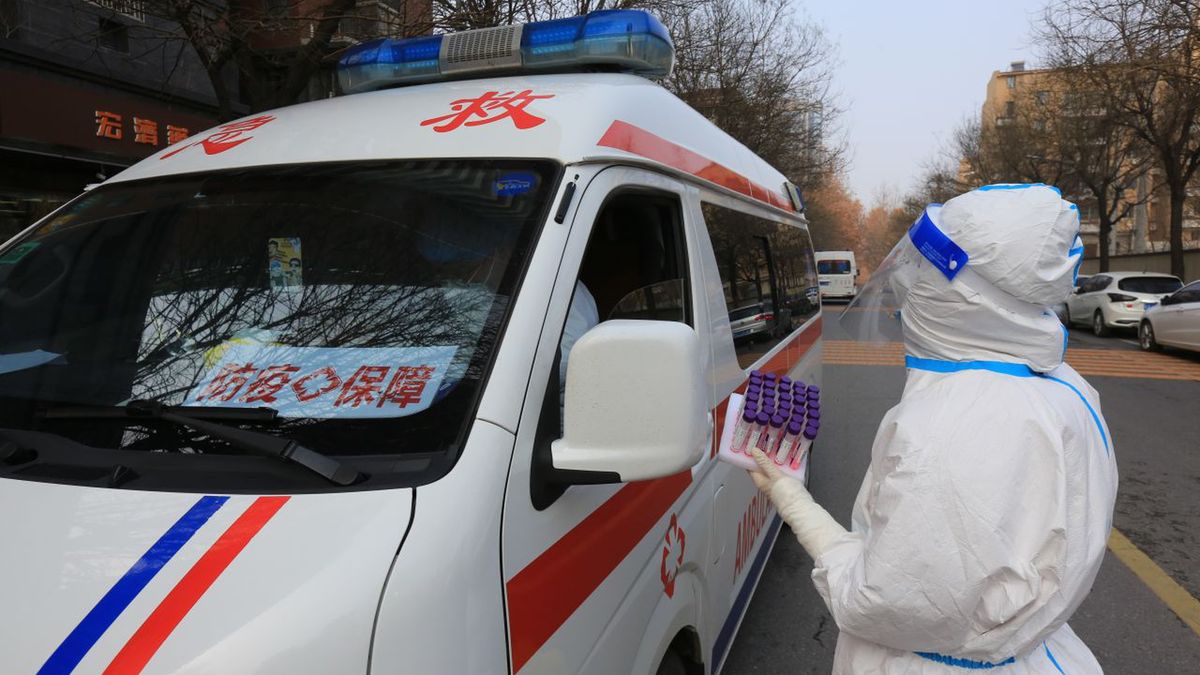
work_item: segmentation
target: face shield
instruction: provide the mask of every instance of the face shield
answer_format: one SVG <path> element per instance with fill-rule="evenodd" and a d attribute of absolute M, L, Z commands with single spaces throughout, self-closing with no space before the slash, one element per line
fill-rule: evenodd
<path fill-rule="evenodd" d="M 879 265 L 856 297 L 841 314 L 840 324 L 853 340 L 872 342 L 903 341 L 901 313 L 909 291 L 921 276 L 935 270 L 949 282 L 965 269 L 969 255 L 945 234 L 938 225 L 941 207 L 938 203 L 927 207 L 905 235 Z"/>

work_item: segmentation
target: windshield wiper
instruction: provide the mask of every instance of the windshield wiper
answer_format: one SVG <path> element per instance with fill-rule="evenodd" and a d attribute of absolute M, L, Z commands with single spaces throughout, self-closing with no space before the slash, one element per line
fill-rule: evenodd
<path fill-rule="evenodd" d="M 293 440 L 204 420 L 200 418 L 248 421 L 275 420 L 279 412 L 269 407 L 245 409 L 209 407 L 171 406 L 148 400 L 134 400 L 123 406 L 90 406 L 53 408 L 43 411 L 43 416 L 48 419 L 144 418 L 159 419 L 199 431 L 239 448 L 260 454 L 278 457 L 297 464 L 340 486 L 349 486 L 362 478 L 359 472 L 333 458 L 299 444 Z"/>

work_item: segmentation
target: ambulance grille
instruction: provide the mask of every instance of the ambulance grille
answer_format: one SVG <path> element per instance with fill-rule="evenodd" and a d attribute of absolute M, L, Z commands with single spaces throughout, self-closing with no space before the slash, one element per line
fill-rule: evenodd
<path fill-rule="evenodd" d="M 522 24 L 481 29 L 445 35 L 442 42 L 440 55 L 444 72 L 459 72 L 485 68 L 508 66 L 518 67 L 522 65 L 521 47 Z"/>

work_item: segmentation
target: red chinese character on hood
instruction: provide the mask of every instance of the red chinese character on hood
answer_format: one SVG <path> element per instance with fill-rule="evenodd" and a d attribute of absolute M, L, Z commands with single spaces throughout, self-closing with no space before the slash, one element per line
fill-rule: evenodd
<path fill-rule="evenodd" d="M 248 132 L 259 128 L 277 119 L 271 115 L 261 115 L 256 117 L 221 125 L 217 131 L 198 141 L 184 145 L 161 156 L 160 160 L 167 159 L 195 145 L 201 145 L 205 153 L 209 155 L 217 154 L 233 148 L 247 141 L 251 140 L 251 136 L 242 136 Z"/>
<path fill-rule="evenodd" d="M 546 121 L 524 109 L 535 100 L 553 98 L 554 95 L 534 95 L 530 89 L 519 92 L 509 92 L 501 93 L 493 91 L 486 92 L 477 99 L 459 99 L 451 103 L 451 114 L 425 120 L 421 122 L 421 126 L 437 125 L 432 130 L 441 133 L 452 131 L 462 126 L 474 127 L 510 118 L 515 127 L 522 130 L 532 128 Z"/>

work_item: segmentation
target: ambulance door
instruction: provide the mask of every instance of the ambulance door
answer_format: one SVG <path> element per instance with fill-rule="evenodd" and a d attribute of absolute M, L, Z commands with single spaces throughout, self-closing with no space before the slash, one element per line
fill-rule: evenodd
<path fill-rule="evenodd" d="M 726 402 L 730 394 L 743 391 L 750 369 L 760 369 L 815 384 L 820 380 L 820 307 L 817 270 L 808 233 L 795 219 L 787 220 L 771 209 L 705 189 L 698 206 L 700 227 L 696 234 L 710 320 L 707 329 L 714 367 L 715 424 L 718 435 L 727 417 L 736 414 Z M 758 491 L 746 471 L 718 461 L 706 479 L 715 503 L 710 567 L 707 576 L 711 600 L 707 633 L 713 636 L 708 658 L 715 673 L 726 657 L 782 524 L 767 498 Z M 775 310 L 775 326 L 761 333 L 734 338 L 732 324 L 743 316 L 746 308 L 770 304 Z"/>
<path fill-rule="evenodd" d="M 713 461 L 708 455 L 696 466 L 675 476 L 624 484 L 566 484 L 556 481 L 550 461 L 550 442 L 561 436 L 565 366 L 575 339 L 599 321 L 622 319 L 683 322 L 694 327 L 708 321 L 707 310 L 696 299 L 696 280 L 690 264 L 695 255 L 686 205 L 695 198 L 694 188 L 653 172 L 612 166 L 598 173 L 567 212 L 564 225 L 548 223 L 547 227 L 570 227 L 568 242 L 540 338 L 520 421 L 504 506 L 502 555 L 512 671 L 519 673 L 655 673 L 669 643 L 682 632 L 695 654 L 701 652 L 696 627 L 701 625 L 712 495 L 696 488 Z M 696 368 L 711 369 L 707 361 Z"/>

